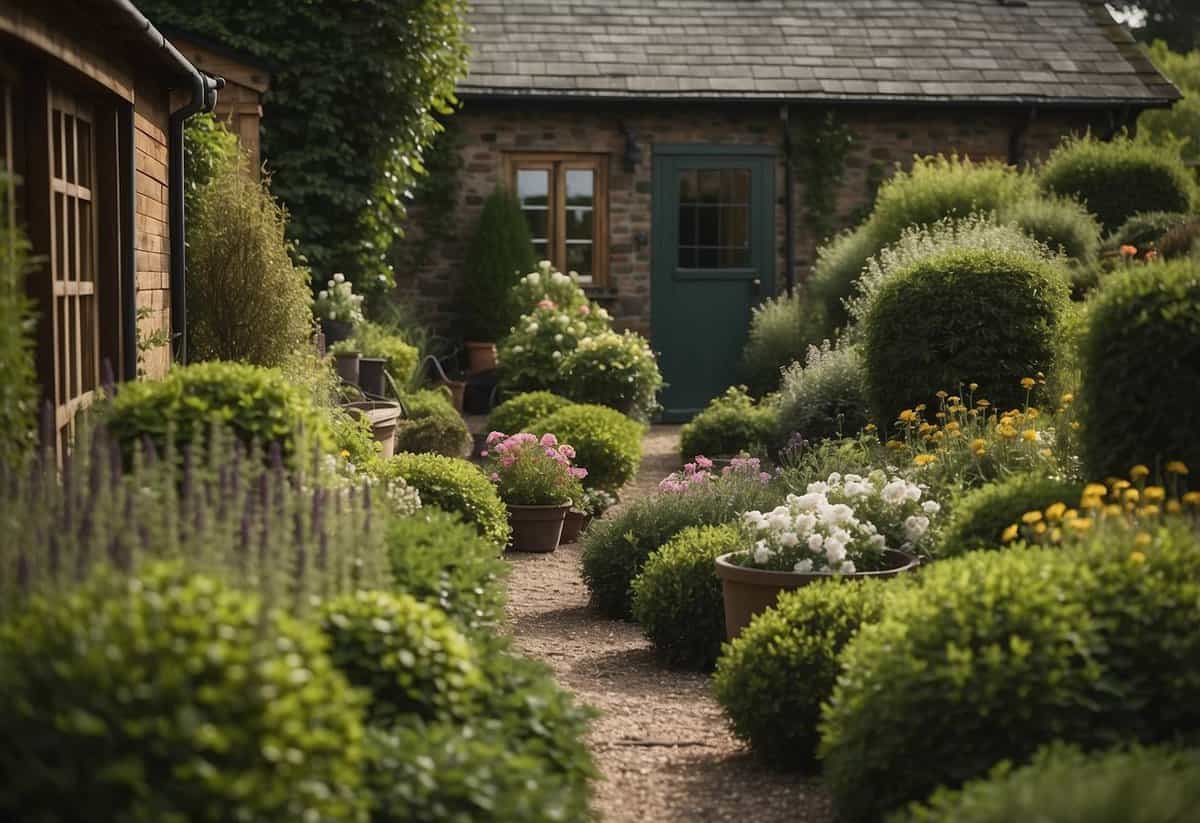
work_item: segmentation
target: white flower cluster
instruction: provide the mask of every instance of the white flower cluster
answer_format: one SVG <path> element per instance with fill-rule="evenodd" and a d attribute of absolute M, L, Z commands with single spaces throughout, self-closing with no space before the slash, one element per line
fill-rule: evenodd
<path fill-rule="evenodd" d="M 364 320 L 362 305 L 365 297 L 353 293 L 352 284 L 346 280 L 342 273 L 335 273 L 327 283 L 327 288 L 318 293 L 315 308 L 319 317 L 335 321 L 343 321 L 356 325 Z"/>

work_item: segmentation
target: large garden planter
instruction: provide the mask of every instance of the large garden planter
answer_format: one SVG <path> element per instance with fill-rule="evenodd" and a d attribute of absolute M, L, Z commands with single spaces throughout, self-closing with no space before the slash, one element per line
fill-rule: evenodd
<path fill-rule="evenodd" d="M 722 584 L 727 639 L 734 640 L 756 615 L 774 606 L 780 593 L 798 589 L 816 581 L 831 579 L 829 574 L 804 573 L 764 570 L 739 566 L 730 562 L 731 553 L 717 557 L 715 563 L 716 573 Z M 881 570 L 861 572 L 841 576 L 837 579 L 854 579 L 870 577 L 888 577 L 915 570 L 919 564 L 917 558 L 905 552 L 890 549 L 885 552 L 887 567 Z"/>
<path fill-rule="evenodd" d="M 321 329 L 325 339 L 325 343 L 326 347 L 331 347 L 336 343 L 350 338 L 353 333 L 353 325 L 347 321 L 333 320 L 322 318 L 320 322 Z"/>
<path fill-rule="evenodd" d="M 401 408 L 399 403 L 388 401 L 360 401 L 348 403 L 344 407 L 352 414 L 366 417 L 371 424 L 373 436 L 380 443 L 383 456 L 388 459 L 394 455 L 395 435 L 398 420 L 401 414 Z"/>
<path fill-rule="evenodd" d="M 466 386 L 466 382 L 448 379 L 444 379 L 440 383 L 447 387 L 451 394 L 451 402 L 455 409 L 461 414 L 463 411 Z"/>
<path fill-rule="evenodd" d="M 365 394 L 382 397 L 385 393 L 385 374 L 386 358 L 360 357 L 358 385 Z"/>
<path fill-rule="evenodd" d="M 489 370 L 495 369 L 497 365 L 497 348 L 494 342 L 465 341 L 468 362 L 467 371 L 468 375 L 472 375 Z"/>
<path fill-rule="evenodd" d="M 589 516 L 582 512 L 572 509 L 567 512 L 560 540 L 560 545 L 564 544 L 575 543 L 584 529 L 586 528 L 591 519 Z"/>
<path fill-rule="evenodd" d="M 341 380 L 351 385 L 358 385 L 359 378 L 361 354 L 357 352 L 341 352 L 334 355 L 335 370 Z"/>
<path fill-rule="evenodd" d="M 512 530 L 511 547 L 517 551 L 546 553 L 554 551 L 559 544 L 566 516 L 570 508 L 570 503 L 559 505 L 507 505 L 509 521 Z"/>

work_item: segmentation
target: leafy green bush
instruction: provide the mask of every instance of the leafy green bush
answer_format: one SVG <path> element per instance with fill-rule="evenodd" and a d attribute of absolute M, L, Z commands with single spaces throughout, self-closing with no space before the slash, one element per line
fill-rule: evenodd
<path fill-rule="evenodd" d="M 797 433 L 812 441 L 856 434 L 868 423 L 869 417 L 860 356 L 855 346 L 844 346 L 834 349 L 826 342 L 820 347 L 810 347 L 805 363 L 794 364 L 785 371 L 783 385 L 780 391 L 775 442 L 784 444 L 792 433 Z"/>
<path fill-rule="evenodd" d="M 821 705 L 828 700 L 840 673 L 839 655 L 861 626 L 878 621 L 883 614 L 885 596 L 899 581 L 830 581 L 819 582 L 781 595 L 775 607 L 759 615 L 723 650 L 714 679 L 714 693 L 728 714 L 736 734 L 751 745 L 755 753 L 775 768 L 794 768 L 812 765 L 819 738 L 818 733 Z"/>
<path fill-rule="evenodd" d="M 725 393 L 714 399 L 688 423 L 680 429 L 680 453 L 685 462 L 701 454 L 711 457 L 722 455 L 733 455 L 743 452 L 758 456 L 766 456 L 774 443 L 778 417 L 777 404 L 764 399 L 760 404 L 747 394 L 744 387 L 730 387 Z"/>
<path fill-rule="evenodd" d="M 998 212 L 998 218 L 1001 223 L 1014 225 L 1039 242 L 1044 244 L 1054 251 L 1082 263 L 1089 262 L 1096 258 L 1100 245 L 1101 226 L 1084 205 L 1075 200 L 1064 197 L 1047 196 L 1019 200 L 1005 204 Z"/>
<path fill-rule="evenodd" d="M 611 331 L 605 331 L 583 338 L 575 349 L 562 360 L 560 383 L 565 393 L 575 402 L 608 406 L 639 420 L 647 421 L 658 408 L 657 394 L 664 383 L 654 353 L 645 337 L 628 330 L 621 334 Z"/>
<path fill-rule="evenodd" d="M 1137 212 L 1128 217 L 1112 235 L 1109 243 L 1113 245 L 1131 245 L 1143 250 L 1157 244 L 1168 232 L 1191 221 L 1193 217 L 1189 214 L 1176 212 Z"/>
<path fill-rule="evenodd" d="M 502 582 L 508 572 L 508 565 L 499 559 L 495 545 L 481 537 L 475 528 L 461 521 L 457 516 L 428 507 L 408 517 L 391 519 L 385 540 L 391 563 L 394 590 L 436 605 L 470 631 L 489 630 L 502 622 L 506 593 Z"/>
<path fill-rule="evenodd" d="M 463 418 L 452 404 L 445 388 L 421 390 L 404 396 L 400 400 L 404 413 L 397 423 L 395 437 L 395 450 L 414 453 L 434 453 L 452 457 L 461 457 L 469 452 L 472 445 L 470 433 Z"/>
<path fill-rule="evenodd" d="M 1170 823 L 1189 819 L 1200 806 L 1200 754 L 1165 748 L 1136 748 L 1084 755 L 1078 748 L 1053 744 L 1038 751 L 1030 764 L 1015 768 L 1008 760 L 995 767 L 987 778 L 969 782 L 962 790 L 938 790 L 928 802 L 891 818 L 892 823 L 1008 823 L 1037 820 L 1043 823 Z"/>
<path fill-rule="evenodd" d="M 583 480 L 585 487 L 616 491 L 633 478 L 640 464 L 642 451 L 641 443 L 645 430 L 645 426 L 608 407 L 587 404 L 575 404 L 563 408 L 531 425 L 532 433 L 539 435 L 552 433 L 562 442 L 571 444 L 576 452 L 575 465 L 586 468 L 589 474 Z"/>
<path fill-rule="evenodd" d="M 701 526 L 684 529 L 648 558 L 640 573 L 632 582 L 632 614 L 654 646 L 659 657 L 669 664 L 704 670 L 710 669 L 718 659 L 725 636 L 725 626 L 721 583 L 716 576 L 714 562 L 717 556 L 746 548 L 747 542 L 737 524 L 731 523 L 718 526 Z"/>
<path fill-rule="evenodd" d="M 867 262 L 884 244 L 876 238 L 877 227 L 868 221 L 851 230 L 844 231 L 829 240 L 816 251 L 816 261 L 808 282 L 808 287 L 813 301 L 818 305 L 825 319 L 818 339 L 833 336 L 836 330 L 842 327 L 848 319 L 845 302 L 855 295 L 857 282 Z M 803 354 L 807 345 L 798 353 Z"/>
<path fill-rule="evenodd" d="M 375 591 L 360 591 L 331 600 L 322 607 L 321 628 L 329 640 L 331 660 L 352 684 L 370 695 L 368 718 L 375 723 L 387 723 L 415 716 L 427 720 L 466 716 L 483 683 L 471 644 L 442 610 L 406 594 L 392 594 Z"/>
<path fill-rule="evenodd" d="M 101 411 L 101 420 L 124 447 L 131 448 L 148 438 L 159 451 L 166 447 L 169 434 L 177 448 L 201 441 L 214 425 L 230 428 L 244 443 L 270 444 L 279 443 L 285 456 L 291 454 L 301 431 L 321 442 L 329 439 L 328 421 L 300 388 L 293 385 L 277 370 L 235 363 L 209 362 L 173 368 L 162 380 L 124 383 L 114 398 Z"/>
<path fill-rule="evenodd" d="M 390 460 L 383 461 L 380 470 L 382 477 L 398 476 L 417 489 L 425 506 L 433 506 L 459 515 L 494 546 L 502 547 L 507 544 L 510 532 L 505 508 L 492 484 L 479 468 L 465 460 L 441 455 L 400 453 Z"/>
<path fill-rule="evenodd" d="M 821 302 L 810 298 L 804 290 L 797 288 L 790 293 L 770 298 L 754 308 L 746 341 L 741 358 L 741 371 L 751 394 L 760 397 L 776 390 L 780 383 L 782 370 L 795 361 L 802 360 L 809 346 L 818 342 L 826 332 L 824 311 Z"/>
<path fill-rule="evenodd" d="M 511 293 L 512 288 L 525 273 L 533 271 L 536 263 L 528 223 L 515 196 L 503 187 L 497 187 L 485 201 L 475 233 L 468 247 L 464 264 L 464 288 L 463 295 L 465 334 L 467 339 L 481 341 L 495 341 L 506 335 L 524 309 L 519 310 Z"/>
<path fill-rule="evenodd" d="M 374 438 L 371 423 L 365 416 L 355 416 L 341 408 L 334 407 L 328 410 L 328 417 L 332 432 L 334 447 L 338 453 L 344 456 L 348 462 L 359 468 L 371 471 L 374 464 L 381 456 L 381 448 L 379 442 Z"/>
<path fill-rule="evenodd" d="M 1129 272 L 1111 276 L 1098 291 L 1089 310 L 1080 350 L 1082 381 L 1078 397 L 1082 456 L 1087 477 L 1123 476 L 1130 466 L 1141 463 L 1154 467 L 1172 459 L 1194 466 L 1200 465 L 1200 408 L 1193 402 L 1173 402 L 1165 398 L 1200 398 L 1200 262 L 1186 259 L 1167 263 L 1133 267 Z"/>
<path fill-rule="evenodd" d="M 308 343 L 314 332 L 309 271 L 293 263 L 287 238 L 287 213 L 273 198 L 265 182 L 259 180 L 239 162 L 218 165 L 211 180 L 194 194 L 194 208 L 187 213 L 187 288 L 188 352 L 191 360 L 234 360 L 262 366 L 280 366 Z"/>
<path fill-rule="evenodd" d="M 1193 206 L 1196 184 L 1177 151 L 1124 137 L 1105 142 L 1089 137 L 1069 138 L 1053 151 L 1039 172 L 1040 184 L 1046 191 L 1080 199 L 1099 220 L 1107 232 L 1114 232 L 1131 216 L 1139 212 L 1190 212 Z"/>
<path fill-rule="evenodd" d="M 868 398 L 876 421 L 892 421 L 901 410 L 931 398 L 938 390 L 954 391 L 961 385 L 973 381 L 988 388 L 991 403 L 1002 409 L 1019 407 L 1024 400 L 1021 378 L 1051 369 L 1056 323 L 1069 298 L 1063 273 L 1051 264 L 1016 251 L 966 250 L 945 252 L 892 274 L 878 289 L 865 318 L 862 352 Z"/>
<path fill-rule="evenodd" d="M 1084 486 L 1077 482 L 1031 474 L 1014 474 L 1004 479 L 967 492 L 952 506 L 949 519 L 939 538 L 938 558 L 943 558 L 977 550 L 998 548 L 1003 545 L 1002 532 L 1012 524 L 1018 522 L 1025 513 L 1034 510 L 1040 511 L 1052 503 L 1062 501 L 1072 506 L 1079 498 Z"/>
<path fill-rule="evenodd" d="M 0 220 L 0 288 L 0 384 L 0 465 L 15 469 L 30 453 L 34 446 L 39 391 L 35 366 L 33 332 L 36 321 L 33 303 L 26 295 L 25 278 L 31 269 L 28 241 L 21 231 L 9 225 L 6 217 Z M 0 215 L 8 215 L 11 181 L 0 173 Z"/>
<path fill-rule="evenodd" d="M 493 408 L 488 416 L 487 427 L 489 431 L 498 431 L 510 434 L 528 431 L 535 422 L 571 404 L 572 401 L 548 391 L 536 391 L 518 394 Z"/>
<path fill-rule="evenodd" d="M 507 336 L 501 340 L 498 349 L 498 369 L 501 387 L 508 393 L 541 390 L 557 390 L 563 382 L 562 367 L 565 360 L 584 339 L 606 329 L 606 325 L 597 322 L 586 304 L 575 308 L 565 308 L 546 302 L 520 317 Z"/>
<path fill-rule="evenodd" d="M 1200 249 L 1200 217 L 1193 217 L 1187 222 L 1173 228 L 1163 235 L 1159 242 L 1158 250 L 1163 259 L 1168 260 L 1183 257 L 1191 256 L 1195 257 Z"/>
<path fill-rule="evenodd" d="M 420 358 L 420 351 L 417 346 L 411 344 L 402 336 L 391 331 L 386 327 L 378 323 L 367 321 L 356 325 L 354 329 L 354 344 L 362 356 L 385 359 L 385 369 L 400 387 L 404 387 L 414 377 Z"/>
<path fill-rule="evenodd" d="M 193 213 L 197 206 L 200 191 L 223 170 L 237 165 L 239 157 L 239 146 L 237 137 L 226 126 L 211 113 L 194 114 L 186 121 L 184 129 L 184 168 L 186 209 L 188 213 Z"/>
<path fill-rule="evenodd" d="M 692 486 L 682 492 L 665 492 L 637 499 L 614 516 L 593 522 L 583 536 L 582 575 L 590 591 L 593 603 L 607 616 L 617 618 L 630 617 L 632 600 L 631 583 L 640 573 L 648 558 L 684 529 L 693 526 L 718 525 L 731 522 L 750 509 L 771 509 L 782 498 L 782 494 L 756 477 L 731 476 Z"/>
<path fill-rule="evenodd" d="M 331 664 L 321 634 L 276 612 L 262 613 L 256 598 L 232 591 L 210 578 L 184 573 L 176 565 L 149 565 L 135 577 L 97 576 L 75 593 L 35 599 L 21 616 L 0 627 L 0 700 L 0 731 L 6 743 L 0 754 L 0 816 L 6 819 L 72 820 L 87 808 L 109 819 L 222 821 L 239 820 L 361 820 L 361 700 Z"/>

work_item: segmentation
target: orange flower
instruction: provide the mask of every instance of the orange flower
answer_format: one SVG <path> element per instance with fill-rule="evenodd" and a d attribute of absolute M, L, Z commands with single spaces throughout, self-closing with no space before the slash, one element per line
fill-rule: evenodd
<path fill-rule="evenodd" d="M 1120 254 L 1125 257 L 1131 257 L 1136 255 L 1138 250 L 1136 246 L 1125 244 L 1120 246 Z"/>

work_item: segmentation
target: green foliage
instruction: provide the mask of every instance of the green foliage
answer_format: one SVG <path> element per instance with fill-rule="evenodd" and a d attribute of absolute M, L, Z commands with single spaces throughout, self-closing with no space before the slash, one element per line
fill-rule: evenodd
<path fill-rule="evenodd" d="M 1110 245 L 1131 245 L 1143 250 L 1155 245 L 1170 231 L 1191 221 L 1193 217 L 1185 213 L 1173 212 L 1137 212 L 1129 217 L 1113 234 L 1110 239 Z"/>
<path fill-rule="evenodd" d="M 1168 231 L 1160 240 L 1158 251 L 1165 260 L 1189 256 L 1196 257 L 1200 248 L 1200 217 L 1192 217 L 1189 221 Z"/>
<path fill-rule="evenodd" d="M 563 364 L 579 344 L 590 336 L 608 330 L 608 317 L 583 305 L 573 308 L 564 308 L 552 302 L 546 302 L 521 316 L 508 335 L 501 340 L 498 349 L 498 367 L 501 386 L 508 393 L 542 390 L 561 391 Z"/>
<path fill-rule="evenodd" d="M 625 618 L 631 615 L 632 596 L 631 583 L 641 572 L 648 558 L 684 529 L 693 526 L 713 526 L 731 522 L 750 509 L 772 509 L 784 495 L 779 491 L 752 478 L 736 474 L 692 486 L 683 492 L 665 492 L 636 499 L 614 516 L 593 523 L 583 535 L 582 576 L 591 593 L 592 602 L 608 617 Z"/>
<path fill-rule="evenodd" d="M 1169 108 L 1143 111 L 1138 118 L 1138 133 L 1157 145 L 1178 146 L 1184 160 L 1193 163 L 1200 161 L 1200 45 L 1185 53 L 1172 52 L 1164 42 L 1156 41 L 1147 47 L 1146 52 L 1157 68 L 1175 84 L 1184 95 Z"/>
<path fill-rule="evenodd" d="M 658 656 L 668 664 L 708 671 L 715 663 L 725 637 L 725 627 L 721 584 L 715 573 L 714 562 L 717 556 L 746 548 L 747 540 L 736 523 L 717 526 L 701 526 L 684 529 L 648 558 L 640 573 L 632 582 L 632 614 L 654 646 Z"/>
<path fill-rule="evenodd" d="M 277 613 L 261 610 L 255 598 L 230 590 L 210 578 L 188 574 L 171 565 L 150 565 L 134 578 L 99 575 L 71 596 L 36 599 L 18 619 L 0 627 L 0 698 L 0 732 L 7 744 L 0 753 L 0 815 L 6 819 L 73 820 L 86 808 L 109 819 L 174 821 L 297 820 L 359 821 L 363 810 L 361 700 L 332 665 L 319 632 Z"/>
<path fill-rule="evenodd" d="M 1133 267 L 1130 271 L 1108 277 L 1088 310 L 1080 351 L 1082 381 L 1079 393 L 1082 455 L 1087 477 L 1123 476 L 1130 466 L 1141 463 L 1154 467 L 1170 460 L 1181 460 L 1192 466 L 1200 465 L 1200 407 L 1186 399 L 1200 397 L 1200 262 L 1187 260 Z"/>
<path fill-rule="evenodd" d="M 1057 320 L 1067 302 L 1067 286 L 1060 270 L 1045 261 L 1018 252 L 968 250 L 941 253 L 891 275 L 878 290 L 865 317 L 862 353 L 868 397 L 875 420 L 892 421 L 901 410 L 931 398 L 938 390 L 956 391 L 960 385 L 973 381 L 988 388 L 992 404 L 1003 409 L 1020 407 L 1025 397 L 1019 382 L 1023 377 L 1050 371 Z"/>
<path fill-rule="evenodd" d="M 451 402 L 444 388 L 422 390 L 402 396 L 400 400 L 405 414 L 397 422 L 395 446 L 396 451 L 416 453 L 434 453 L 452 457 L 461 457 L 471 449 L 472 441 L 466 423 Z"/>
<path fill-rule="evenodd" d="M 770 298 L 754 308 L 746 342 L 742 354 L 740 367 L 750 393 L 756 396 L 762 396 L 776 390 L 780 384 L 782 370 L 795 361 L 803 359 L 809 346 L 819 342 L 825 331 L 825 318 L 821 303 L 810 298 L 804 290 L 797 288 L 790 293 Z"/>
<path fill-rule="evenodd" d="M 1083 488 L 1082 483 L 1032 474 L 1013 474 L 1008 477 L 967 492 L 952 505 L 950 517 L 939 537 L 938 557 L 943 558 L 978 550 L 1001 548 L 1002 544 L 1001 535 L 1011 524 L 1019 522 L 1022 515 L 1033 510 L 1041 511 L 1049 505 L 1060 501 L 1072 506 L 1078 501 Z"/>
<path fill-rule="evenodd" d="M 596 488 L 615 492 L 634 477 L 640 465 L 645 426 L 610 408 L 587 404 L 573 404 L 535 422 L 530 429 L 539 436 L 548 433 L 556 435 L 560 442 L 569 443 L 576 451 L 575 465 L 587 469 L 589 475 L 583 480 L 585 488 Z"/>
<path fill-rule="evenodd" d="M 402 477 L 409 485 L 418 489 L 423 505 L 436 507 L 461 516 L 464 521 L 474 526 L 481 535 L 498 548 L 506 545 L 509 538 L 507 513 L 492 484 L 479 468 L 465 460 L 441 455 L 401 453 L 383 463 L 379 472 L 385 477 L 394 476 Z"/>
<path fill-rule="evenodd" d="M 1023 199 L 1005 204 L 999 211 L 998 218 L 1001 223 L 1014 225 L 1031 237 L 1056 252 L 1081 263 L 1087 263 L 1095 259 L 1099 250 L 1101 229 L 1095 217 L 1080 202 L 1064 197 L 1044 197 Z"/>
<path fill-rule="evenodd" d="M 130 449 L 147 439 L 161 452 L 170 436 L 176 449 L 201 441 L 214 425 L 229 428 L 246 444 L 280 444 L 284 455 L 291 455 L 301 431 L 320 441 L 328 438 L 328 424 L 303 391 L 289 382 L 280 371 L 250 365 L 220 362 L 209 362 L 174 368 L 161 381 L 124 383 L 115 397 L 101 409 L 101 420 L 125 448 Z"/>
<path fill-rule="evenodd" d="M 962 790 L 938 790 L 928 802 L 891 818 L 892 823 L 1009 823 L 1026 820 L 1055 823 L 1172 823 L 1189 819 L 1200 806 L 1200 757 L 1197 753 L 1164 748 L 1142 748 L 1120 749 L 1098 754 L 1083 754 L 1078 748 L 1052 744 L 1038 751 L 1030 764 L 1015 768 L 1008 760 L 996 766 L 986 778 L 969 782 Z"/>
<path fill-rule="evenodd" d="M 730 387 L 721 395 L 711 400 L 703 410 L 680 429 L 680 453 L 685 462 L 699 455 L 709 456 L 734 455 L 744 452 L 754 456 L 765 457 L 774 444 L 778 418 L 778 405 L 771 400 L 756 401 L 748 395 L 744 387 Z"/>
<path fill-rule="evenodd" d="M 561 384 L 566 394 L 575 402 L 601 405 L 616 409 L 638 420 L 647 421 L 658 408 L 657 394 L 664 383 L 655 356 L 646 338 L 628 330 L 621 334 L 611 331 L 605 331 L 586 337 L 563 359 L 561 367 Z"/>
<path fill-rule="evenodd" d="M 570 405 L 572 401 L 548 391 L 536 391 L 518 394 L 503 402 L 492 409 L 487 420 L 488 431 L 498 431 L 510 434 L 529 431 L 535 422 L 556 412 L 561 409 Z"/>
<path fill-rule="evenodd" d="M 1146 211 L 1185 212 L 1192 210 L 1196 192 L 1196 182 L 1176 151 L 1123 137 L 1106 142 L 1089 137 L 1069 138 L 1053 151 L 1039 172 L 1041 185 L 1046 191 L 1081 199 L 1109 233 L 1115 231 L 1133 214 Z"/>
<path fill-rule="evenodd" d="M 275 201 L 267 187 L 249 173 L 241 162 L 217 166 L 211 179 L 193 194 L 194 206 L 188 213 L 187 238 L 188 351 L 190 360 L 235 360 L 262 366 L 281 366 L 298 350 L 308 345 L 314 331 L 309 271 L 293 264 L 286 239 L 287 215 Z"/>
<path fill-rule="evenodd" d="M 805 218 L 815 235 L 823 239 L 831 230 L 836 214 L 836 195 L 845 175 L 845 160 L 855 141 L 853 132 L 830 110 L 819 117 L 805 117 L 802 125 L 793 132 L 793 155 L 799 179 L 804 180 Z"/>
<path fill-rule="evenodd" d="M 198 206 L 199 192 L 218 176 L 239 163 L 239 146 L 237 137 L 211 113 L 200 112 L 187 119 L 184 128 L 184 169 L 186 210 L 190 216 Z"/>
<path fill-rule="evenodd" d="M 844 303 L 855 295 L 855 286 L 868 260 L 884 245 L 876 237 L 877 228 L 868 220 L 856 228 L 838 233 L 817 249 L 815 263 L 808 281 L 808 288 L 814 304 L 820 307 L 824 321 L 816 340 L 808 340 L 791 359 L 798 359 L 809 345 L 831 334 L 846 323 L 848 316 Z"/>
<path fill-rule="evenodd" d="M 14 469 L 28 457 L 34 445 L 39 391 L 35 367 L 33 332 L 36 324 L 33 302 L 25 295 L 25 278 L 31 269 L 29 256 L 30 246 L 23 233 L 8 222 L 10 180 L 0 173 L 0 376 L 0 465 Z"/>
<path fill-rule="evenodd" d="M 533 271 L 536 263 L 528 223 L 515 196 L 503 187 L 497 187 L 485 201 L 476 230 L 466 254 L 463 298 L 465 335 L 469 340 L 494 341 L 504 336 L 524 310 L 519 310 L 510 291 L 524 274 Z"/>
<path fill-rule="evenodd" d="M 832 349 L 827 340 L 822 346 L 810 348 L 805 364 L 796 363 L 784 371 L 784 379 L 779 398 L 775 443 L 784 444 L 792 433 L 798 433 L 810 441 L 854 435 L 867 424 L 869 417 L 863 377 L 861 358 L 856 348 L 849 346 Z"/>
<path fill-rule="evenodd" d="M 389 522 L 385 540 L 391 563 L 394 590 L 435 605 L 457 620 L 462 627 L 473 632 L 492 630 L 501 624 L 506 593 L 502 582 L 508 572 L 508 565 L 499 558 L 495 545 L 481 537 L 475 528 L 462 522 L 457 516 L 427 507 L 408 517 L 396 518 Z"/>
<path fill-rule="evenodd" d="M 336 0 L 308 2 L 216 0 L 200 5 L 184 0 L 145 0 L 139 7 L 157 23 L 177 26 L 249 53 L 270 64 L 271 92 L 263 133 L 263 152 L 274 173 L 273 188 L 293 216 L 289 229 L 316 273 L 344 270 L 362 291 L 381 290 L 392 281 L 387 254 L 405 214 L 408 192 L 424 172 L 423 153 L 441 128 L 436 116 L 454 104 L 454 84 L 466 73 L 465 4 L 459 0 L 368 0 L 348 6 Z"/>
<path fill-rule="evenodd" d="M 483 682 L 471 644 L 444 612 L 407 594 L 392 594 L 375 591 L 361 591 L 342 596 L 322 606 L 320 626 L 330 643 L 330 658 L 353 686 L 363 689 L 370 697 L 368 716 L 372 723 L 389 723 L 415 716 L 427 720 L 466 716 Z"/>
<path fill-rule="evenodd" d="M 401 335 L 391 331 L 386 327 L 378 323 L 369 321 L 356 325 L 353 339 L 359 353 L 365 357 L 385 358 L 385 369 L 401 388 L 411 381 L 416 371 L 420 355 L 418 347 L 411 344 Z"/>
<path fill-rule="evenodd" d="M 895 589 L 899 581 L 829 581 L 818 582 L 780 596 L 776 607 L 759 615 L 723 650 L 714 679 L 714 693 L 730 717 L 735 733 L 770 765 L 779 769 L 812 766 L 817 746 L 821 705 L 829 699 L 841 670 L 839 655 L 861 626 L 878 621 L 883 614 L 885 594 Z"/>
<path fill-rule="evenodd" d="M 381 456 L 381 446 L 374 436 L 370 421 L 365 415 L 355 416 L 341 408 L 329 409 L 329 416 L 335 450 L 340 454 L 344 452 L 347 461 L 355 466 L 369 471 L 374 464 Z"/>

